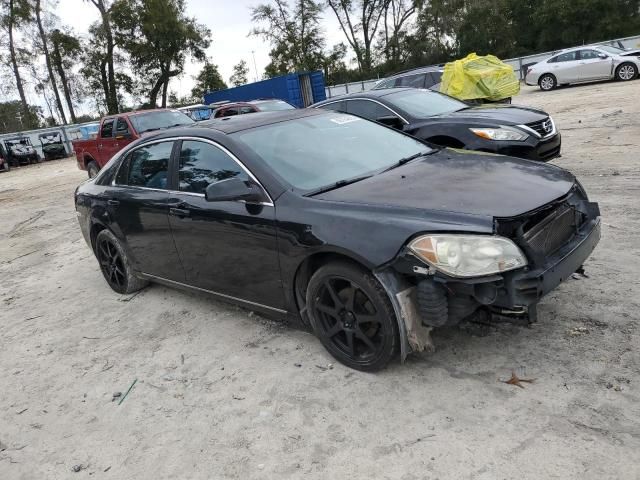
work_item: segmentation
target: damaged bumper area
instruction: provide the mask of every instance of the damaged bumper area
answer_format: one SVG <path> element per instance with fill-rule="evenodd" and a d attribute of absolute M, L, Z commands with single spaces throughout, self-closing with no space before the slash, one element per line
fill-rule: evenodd
<path fill-rule="evenodd" d="M 507 219 L 496 219 L 496 233 L 513 240 L 526 255 L 528 263 L 526 267 L 498 274 L 471 278 L 453 278 L 428 266 L 405 248 L 395 262 L 376 275 L 388 291 L 396 309 L 396 313 L 402 320 L 407 340 L 402 340 L 407 351 L 423 350 L 433 348 L 427 334 L 430 328 L 456 324 L 482 309 L 496 315 L 514 317 L 531 322 L 536 321 L 536 305 L 541 299 L 574 273 L 579 271 L 598 243 L 601 236 L 601 223 L 598 205 L 587 201 L 580 188 L 576 188 L 565 198 L 522 217 Z"/>

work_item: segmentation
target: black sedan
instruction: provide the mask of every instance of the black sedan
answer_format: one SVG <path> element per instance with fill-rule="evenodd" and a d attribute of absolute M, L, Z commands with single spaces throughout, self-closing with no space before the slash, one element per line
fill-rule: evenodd
<path fill-rule="evenodd" d="M 436 145 L 495 153 L 542 161 L 548 161 L 560 155 L 561 137 L 551 117 L 545 112 L 532 108 L 498 104 L 470 105 L 443 94 L 429 90 L 408 88 L 390 88 L 347 95 L 317 103 L 313 107 L 353 114 L 397 128 L 418 138 Z"/>
<path fill-rule="evenodd" d="M 355 116 L 311 109 L 253 114 L 201 123 L 196 127 L 166 130 L 140 139 L 116 155 L 96 177 L 77 187 L 75 202 L 82 233 L 95 254 L 107 283 L 118 293 L 131 293 L 151 281 L 208 293 L 258 311 L 297 319 L 310 326 L 330 353 L 349 367 L 371 371 L 382 368 L 400 351 L 401 358 L 428 345 L 430 327 L 455 324 L 478 311 L 496 311 L 503 315 L 535 318 L 535 306 L 540 298 L 582 266 L 600 238 L 600 212 L 573 176 L 559 167 L 508 157 L 431 148 L 410 136 Z"/>

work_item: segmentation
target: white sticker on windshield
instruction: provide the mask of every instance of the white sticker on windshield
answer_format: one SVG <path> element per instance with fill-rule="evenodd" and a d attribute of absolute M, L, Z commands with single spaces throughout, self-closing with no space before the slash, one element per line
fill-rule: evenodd
<path fill-rule="evenodd" d="M 330 120 L 335 123 L 341 125 L 353 122 L 360 120 L 360 118 L 354 116 L 346 115 L 341 115 L 331 118 Z"/>

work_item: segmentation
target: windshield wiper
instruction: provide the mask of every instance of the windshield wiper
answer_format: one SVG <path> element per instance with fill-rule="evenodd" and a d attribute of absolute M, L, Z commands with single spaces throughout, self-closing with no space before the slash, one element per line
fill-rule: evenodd
<path fill-rule="evenodd" d="M 339 180 L 333 183 L 310 191 L 304 194 L 304 196 L 308 197 L 327 192 L 348 185 L 355 183 L 368 178 L 372 177 L 374 175 L 369 174 L 358 177 L 355 177 L 348 179 Z"/>
<path fill-rule="evenodd" d="M 431 154 L 435 153 L 436 149 L 431 149 L 433 150 L 419 152 L 413 155 L 406 157 L 402 158 L 395 163 L 388 167 L 379 172 L 382 173 L 392 170 L 401 166 L 418 158 Z"/>

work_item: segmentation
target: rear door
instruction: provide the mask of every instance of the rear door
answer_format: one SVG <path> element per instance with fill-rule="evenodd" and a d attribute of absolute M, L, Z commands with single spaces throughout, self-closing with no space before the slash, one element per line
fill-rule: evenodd
<path fill-rule="evenodd" d="M 100 167 L 104 166 L 113 155 L 120 149 L 115 138 L 115 130 L 114 126 L 115 122 L 115 118 L 109 118 L 104 120 L 102 124 L 96 140 L 98 155 L 97 161 L 98 161 Z"/>
<path fill-rule="evenodd" d="M 184 283 L 184 271 L 180 263 L 170 228 L 168 216 L 169 180 L 168 170 L 174 141 L 160 141 L 142 146 L 131 151 L 122 163 L 116 175 L 113 188 L 109 190 L 108 206 L 109 216 L 116 221 L 119 236 L 124 239 L 136 270 L 155 276 Z"/>
<path fill-rule="evenodd" d="M 577 50 L 561 54 L 553 58 L 548 62 L 550 66 L 550 72 L 556 77 L 558 84 L 578 82 L 580 81 L 580 70 L 582 66 L 579 61 L 578 52 Z"/>
<path fill-rule="evenodd" d="M 170 192 L 170 223 L 176 246 L 185 270 L 187 283 L 212 292 L 279 309 L 285 308 L 278 259 L 275 219 L 275 207 L 269 202 L 262 204 L 249 204 L 239 201 L 208 202 L 205 198 L 205 190 L 210 184 L 234 177 L 249 180 L 248 171 L 226 150 L 214 142 L 199 140 L 183 140 L 173 168 L 178 191 Z"/>
<path fill-rule="evenodd" d="M 580 81 L 586 81 L 604 79 L 612 77 L 612 60 L 607 54 L 606 58 L 600 58 L 600 55 L 604 55 L 604 53 L 591 49 L 584 49 L 579 51 L 580 75 Z"/>

